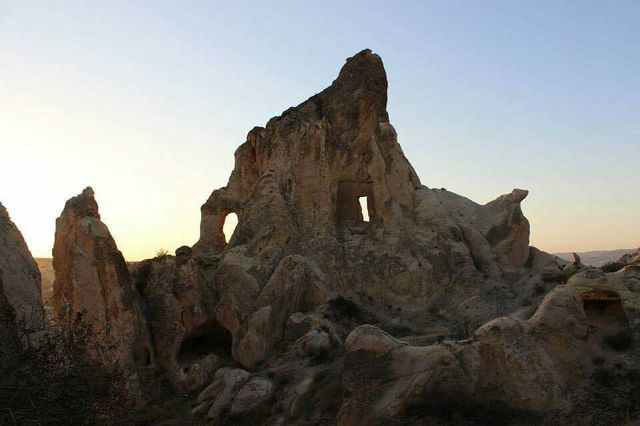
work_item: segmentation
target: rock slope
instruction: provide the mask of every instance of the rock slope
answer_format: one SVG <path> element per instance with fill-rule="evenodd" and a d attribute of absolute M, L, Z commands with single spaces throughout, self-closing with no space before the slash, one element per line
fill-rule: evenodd
<path fill-rule="evenodd" d="M 0 203 L 0 279 L 4 284 L 4 293 L 8 302 L 12 307 L 18 317 L 25 318 L 30 318 L 42 311 L 41 276 L 37 266 L 19 230 L 11 220 L 7 211 L 4 206 Z"/>

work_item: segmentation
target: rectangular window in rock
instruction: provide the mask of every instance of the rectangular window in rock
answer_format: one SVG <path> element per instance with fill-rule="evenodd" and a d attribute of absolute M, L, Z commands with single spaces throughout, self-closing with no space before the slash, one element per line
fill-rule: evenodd
<path fill-rule="evenodd" d="M 371 182 L 351 181 L 340 181 L 338 184 L 337 209 L 337 221 L 340 226 L 356 226 L 370 222 L 375 216 L 375 201 L 373 195 L 373 186 Z"/>

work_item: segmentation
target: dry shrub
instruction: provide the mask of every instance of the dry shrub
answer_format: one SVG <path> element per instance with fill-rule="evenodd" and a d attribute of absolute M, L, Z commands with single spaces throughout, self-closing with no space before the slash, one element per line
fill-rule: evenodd
<path fill-rule="evenodd" d="M 36 312 L 27 319 L 19 319 L 11 326 L 5 326 L 0 333 L 0 424 L 86 424 L 107 423 L 127 406 L 124 376 L 116 367 L 108 369 L 100 366 L 87 356 L 87 347 L 95 336 L 94 328 L 80 316 L 71 327 L 60 327 L 47 320 L 43 312 Z"/>

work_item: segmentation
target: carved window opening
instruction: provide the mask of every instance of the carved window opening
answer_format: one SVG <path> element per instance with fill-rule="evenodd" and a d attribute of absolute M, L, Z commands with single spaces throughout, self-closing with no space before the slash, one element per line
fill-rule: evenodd
<path fill-rule="evenodd" d="M 594 336 L 596 340 L 601 346 L 618 351 L 623 351 L 629 349 L 633 343 L 633 337 L 628 320 L 625 314 L 622 302 L 620 297 L 616 292 L 604 290 L 593 290 L 582 295 L 583 304 L 583 308 L 592 330 Z"/>
<path fill-rule="evenodd" d="M 373 186 L 371 182 L 353 181 L 338 181 L 337 208 L 337 221 L 340 226 L 355 227 L 359 225 L 364 225 L 374 220 L 376 211 L 373 193 Z M 366 205 L 366 209 L 362 206 Z"/>

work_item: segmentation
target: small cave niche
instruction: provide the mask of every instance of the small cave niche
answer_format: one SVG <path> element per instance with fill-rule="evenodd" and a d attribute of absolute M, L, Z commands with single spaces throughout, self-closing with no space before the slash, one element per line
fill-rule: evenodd
<path fill-rule="evenodd" d="M 353 227 L 366 224 L 374 220 L 376 211 L 374 195 L 373 194 L 373 184 L 370 182 L 354 181 L 339 181 L 337 195 L 337 211 L 336 213 L 338 225 L 342 226 Z"/>
<path fill-rule="evenodd" d="M 582 295 L 583 307 L 586 316 L 592 329 L 596 341 L 603 347 L 619 351 L 623 351 L 629 349 L 633 343 L 633 336 L 623 306 L 620 296 L 616 292 L 605 290 L 593 290 Z"/>
<path fill-rule="evenodd" d="M 215 322 L 205 327 L 198 332 L 186 338 L 181 344 L 178 351 L 177 358 L 178 363 L 183 365 L 188 364 L 210 354 L 214 354 L 223 357 L 231 357 L 232 343 L 232 337 L 230 332 Z"/>

